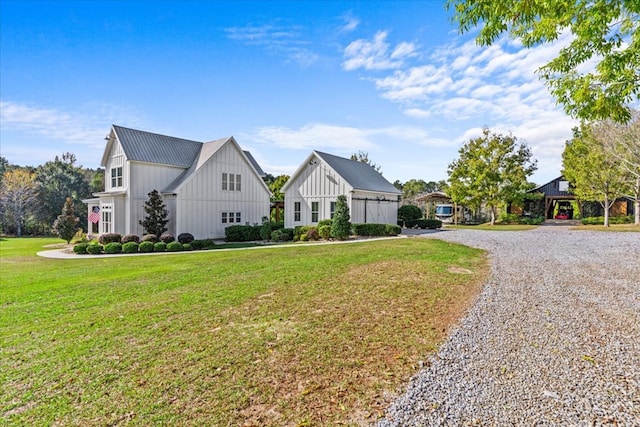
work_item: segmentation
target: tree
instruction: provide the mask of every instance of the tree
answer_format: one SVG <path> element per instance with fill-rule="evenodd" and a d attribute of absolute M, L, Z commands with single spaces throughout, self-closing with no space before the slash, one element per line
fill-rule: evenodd
<path fill-rule="evenodd" d="M 622 124 L 607 120 L 596 124 L 594 131 L 608 153 L 620 161 L 620 165 L 629 173 L 628 177 L 630 181 L 630 194 L 634 199 L 635 224 L 640 224 L 640 111 L 633 110 L 629 122 Z"/>
<path fill-rule="evenodd" d="M 53 230 L 61 239 L 66 240 L 67 244 L 68 244 L 80 228 L 78 224 L 80 220 L 76 215 L 75 217 L 73 201 L 70 197 L 67 197 L 63 206 L 61 215 L 58 216 L 53 225 Z"/>
<path fill-rule="evenodd" d="M 525 143 L 519 143 L 515 136 L 492 133 L 488 128 L 484 128 L 482 137 L 470 139 L 459 151 L 460 157 L 448 166 L 449 183 L 448 194 L 455 203 L 464 204 L 477 208 L 484 202 L 491 210 L 491 225 L 495 224 L 497 208 L 500 204 L 520 201 L 528 187 L 527 177 L 531 175 L 537 168 L 536 163 L 532 158 L 531 152 Z"/>
<path fill-rule="evenodd" d="M 397 217 L 399 221 L 403 221 L 403 223 L 413 220 L 419 219 L 423 217 L 423 213 L 421 209 L 417 206 L 413 205 L 405 205 L 398 208 Z"/>
<path fill-rule="evenodd" d="M 276 177 L 274 179 L 270 184 L 268 184 L 269 188 L 273 195 L 272 200 L 275 201 L 280 201 L 284 200 L 284 194 L 280 191 L 286 182 L 290 179 L 289 175 L 284 174 Z"/>
<path fill-rule="evenodd" d="M 563 32 L 570 31 L 573 39 L 569 45 L 561 49 L 559 55 L 538 70 L 552 94 L 570 116 L 589 120 L 610 118 L 616 121 L 626 121 L 631 117 L 627 104 L 640 98 L 640 39 L 639 26 L 640 3 L 636 0 L 547 1 L 498 0 L 492 1 L 448 0 L 447 9 L 454 12 L 453 20 L 457 23 L 461 32 L 465 33 L 476 27 L 480 27 L 476 40 L 478 44 L 485 46 L 491 45 L 506 32 L 510 38 L 519 40 L 527 48 L 557 40 Z M 583 67 L 595 64 L 591 72 L 583 72 Z"/>
<path fill-rule="evenodd" d="M 153 189 L 148 195 L 148 200 L 144 203 L 145 219 L 139 221 L 139 224 L 143 226 L 146 234 L 153 234 L 160 236 L 167 230 L 166 225 L 169 222 L 168 217 L 168 212 L 160 194 L 157 190 Z"/>
<path fill-rule="evenodd" d="M 347 204 L 347 200 L 345 195 L 339 195 L 336 202 L 333 220 L 331 227 L 331 236 L 340 240 L 344 240 L 348 238 L 351 232 L 351 228 L 349 208 Z"/>
<path fill-rule="evenodd" d="M 378 165 L 370 160 L 368 156 L 368 153 L 360 150 L 358 152 L 351 155 L 350 160 L 352 160 L 367 164 L 373 168 L 379 173 L 382 173 L 380 164 Z"/>
<path fill-rule="evenodd" d="M 6 172 L 3 176 L 2 183 L 0 187 L 0 211 L 2 214 L 2 223 L 4 228 L 14 229 L 17 236 L 21 236 L 23 228 L 27 218 L 36 214 L 38 205 L 38 196 L 39 186 L 35 179 L 35 174 L 24 169 L 14 169 Z"/>
<path fill-rule="evenodd" d="M 573 186 L 572 192 L 580 199 L 586 201 L 598 201 L 604 209 L 604 225 L 609 227 L 609 211 L 615 200 L 624 194 L 629 188 L 629 180 L 619 160 L 607 153 L 594 125 L 582 124 L 580 128 L 574 128 L 574 137 L 566 143 L 563 155 L 563 175 Z"/>
<path fill-rule="evenodd" d="M 60 159 L 57 155 L 54 161 L 47 162 L 36 169 L 36 179 L 41 186 L 41 190 L 39 199 L 42 207 L 40 216 L 40 220 L 44 223 L 49 225 L 53 223 L 57 217 L 60 208 L 60 204 L 68 197 L 72 198 L 74 205 L 74 211 L 79 213 L 81 220 L 81 224 L 87 224 L 87 216 L 85 207 L 81 200 L 91 196 L 91 188 L 84 169 L 80 167 L 75 166 L 76 159 L 74 154 L 70 153 L 64 153 Z"/>

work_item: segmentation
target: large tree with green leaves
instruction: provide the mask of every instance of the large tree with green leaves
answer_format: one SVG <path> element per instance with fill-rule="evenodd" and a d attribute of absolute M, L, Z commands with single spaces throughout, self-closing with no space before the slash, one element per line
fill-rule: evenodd
<path fill-rule="evenodd" d="M 538 70 L 556 99 L 571 116 L 589 120 L 610 118 L 617 121 L 626 121 L 631 116 L 627 104 L 640 99 L 640 2 L 636 0 L 597 0 L 585 1 L 565 0 L 551 1 L 529 0 L 448 0 L 447 8 L 454 11 L 453 19 L 463 33 L 479 27 L 476 41 L 483 46 L 491 45 L 505 33 L 510 37 L 521 41 L 525 48 L 553 42 L 566 31 L 571 32 L 571 42 L 560 50 L 559 55 Z"/>
<path fill-rule="evenodd" d="M 519 202 L 529 187 L 527 179 L 537 168 L 536 161 L 532 159 L 531 151 L 524 142 L 519 142 L 515 136 L 492 133 L 488 128 L 484 128 L 482 136 L 470 139 L 459 151 L 459 158 L 448 166 L 449 183 L 448 194 L 455 203 L 468 205 L 473 208 L 478 208 L 483 202 L 491 210 L 491 225 L 495 223 L 498 206 L 511 202 Z"/>
<path fill-rule="evenodd" d="M 0 219 L 3 231 L 7 233 L 15 232 L 16 236 L 21 236 L 27 219 L 32 218 L 36 215 L 39 208 L 38 198 L 40 187 L 35 178 L 34 173 L 22 168 L 10 169 L 4 173 L 0 187 Z"/>
<path fill-rule="evenodd" d="M 615 201 L 630 190 L 630 184 L 629 175 L 622 166 L 621 161 L 607 151 L 597 124 L 583 124 L 578 128 L 574 128 L 574 137 L 566 143 L 563 155 L 563 175 L 572 184 L 572 192 L 580 199 L 584 201 L 598 201 L 604 209 L 604 225 L 609 227 L 609 210 Z"/>

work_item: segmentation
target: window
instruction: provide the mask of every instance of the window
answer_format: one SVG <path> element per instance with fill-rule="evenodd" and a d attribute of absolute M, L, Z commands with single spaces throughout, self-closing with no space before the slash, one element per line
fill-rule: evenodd
<path fill-rule="evenodd" d="M 111 168 L 111 186 L 112 188 L 117 187 L 122 187 L 123 185 L 123 168 L 121 167 Z"/>
<path fill-rule="evenodd" d="M 301 220 L 301 202 L 294 202 L 294 221 L 296 222 L 300 222 Z"/>
<path fill-rule="evenodd" d="M 101 212 L 102 220 L 102 232 L 105 233 L 111 233 L 112 229 L 112 206 L 110 205 L 103 205 L 102 208 Z"/>
<path fill-rule="evenodd" d="M 227 212 L 222 212 L 222 217 L 221 222 L 223 223 L 227 223 L 228 221 Z"/>
<path fill-rule="evenodd" d="M 562 192 L 568 192 L 569 190 L 569 182 L 567 181 L 562 180 L 558 182 L 558 190 Z"/>
<path fill-rule="evenodd" d="M 241 221 L 241 214 L 240 212 L 236 212 L 236 223 L 240 223 Z"/>
<path fill-rule="evenodd" d="M 336 202 L 335 201 L 331 201 L 333 202 L 330 202 L 330 218 L 332 219 L 334 218 Z"/>
<path fill-rule="evenodd" d="M 227 191 L 241 191 L 241 175 L 239 174 L 222 173 L 222 190 Z"/>
<path fill-rule="evenodd" d="M 229 212 L 228 214 L 229 218 L 229 223 L 233 223 L 234 221 L 234 214 L 233 212 Z"/>
<path fill-rule="evenodd" d="M 311 217 L 311 221 L 312 223 L 316 223 L 318 222 L 319 212 L 319 202 L 315 201 L 317 202 L 311 202 L 311 212 L 312 210 Z"/>

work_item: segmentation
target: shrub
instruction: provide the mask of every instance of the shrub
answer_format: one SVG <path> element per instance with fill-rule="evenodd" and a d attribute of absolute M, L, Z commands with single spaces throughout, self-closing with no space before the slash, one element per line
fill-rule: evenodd
<path fill-rule="evenodd" d="M 273 230 L 272 223 L 267 221 L 263 223 L 260 227 L 260 238 L 263 240 L 269 240 L 271 236 L 271 234 Z"/>
<path fill-rule="evenodd" d="M 283 228 L 280 230 L 282 233 L 281 240 L 284 241 L 289 241 L 293 240 L 294 236 L 294 229 L 288 228 Z"/>
<path fill-rule="evenodd" d="M 504 213 L 500 215 L 500 217 L 499 221 L 504 224 L 517 224 L 521 223 L 520 218 L 520 216 L 513 214 Z"/>
<path fill-rule="evenodd" d="M 146 234 L 142 237 L 142 241 L 144 242 L 149 241 L 147 242 L 155 243 L 159 241 L 158 236 L 154 234 Z"/>
<path fill-rule="evenodd" d="M 306 240 L 310 240 L 315 241 L 319 240 L 320 238 L 318 231 L 315 227 L 311 227 L 306 233 Z"/>
<path fill-rule="evenodd" d="M 282 236 L 282 231 L 280 230 L 273 230 L 271 234 L 271 241 L 280 241 Z"/>
<path fill-rule="evenodd" d="M 153 251 L 156 252 L 165 252 L 166 250 L 167 244 L 163 242 L 156 242 L 155 244 L 154 242 Z"/>
<path fill-rule="evenodd" d="M 295 241 L 302 240 L 301 236 L 306 235 L 307 231 L 313 227 L 311 226 L 297 226 L 294 228 L 293 239 Z"/>
<path fill-rule="evenodd" d="M 321 224 L 323 225 L 318 225 L 317 229 L 318 231 L 319 237 L 326 240 L 330 238 L 331 236 L 331 225 L 329 224 Z"/>
<path fill-rule="evenodd" d="M 187 243 L 186 243 L 182 245 L 182 250 L 185 251 L 191 251 L 192 249 L 192 248 L 191 244 Z"/>
<path fill-rule="evenodd" d="M 317 225 L 317 229 L 318 228 L 322 226 L 327 225 L 330 227 L 332 226 L 333 222 L 333 220 L 331 219 L 324 219 L 320 221 L 319 221 Z"/>
<path fill-rule="evenodd" d="M 105 245 L 109 243 L 120 243 L 121 241 L 121 235 L 118 233 L 107 233 L 99 236 L 98 240 L 100 244 Z"/>
<path fill-rule="evenodd" d="M 334 216 L 331 227 L 331 233 L 332 237 L 342 240 L 347 239 L 351 232 L 350 212 L 347 203 L 346 195 L 339 195 L 337 198 L 334 212 Z"/>
<path fill-rule="evenodd" d="M 144 241 L 140 243 L 138 247 L 138 251 L 142 253 L 149 253 L 154 251 L 154 243 L 150 241 Z"/>
<path fill-rule="evenodd" d="M 194 241 L 194 237 L 192 234 L 188 233 L 180 233 L 177 238 L 178 242 L 182 243 L 183 244 L 189 244 L 193 242 Z"/>
<path fill-rule="evenodd" d="M 127 234 L 122 237 L 121 242 L 123 245 L 127 243 L 132 242 L 139 243 L 140 241 L 139 237 L 137 235 L 131 234 Z"/>
<path fill-rule="evenodd" d="M 442 221 L 434 219 L 419 219 L 415 220 L 405 221 L 405 226 L 408 228 L 433 229 L 437 229 L 442 227 Z"/>
<path fill-rule="evenodd" d="M 175 241 L 175 237 L 170 233 L 163 233 L 160 237 L 160 241 L 161 241 L 167 244 L 172 242 Z"/>
<path fill-rule="evenodd" d="M 412 205 L 405 205 L 398 208 L 397 218 L 399 223 L 402 221 L 406 224 L 406 222 L 419 219 L 423 217 L 422 210 L 418 206 Z"/>
<path fill-rule="evenodd" d="M 260 232 L 261 228 L 261 225 L 254 226 L 248 225 L 233 225 L 235 226 L 230 226 L 225 229 L 225 240 L 229 242 L 239 242 L 254 241 L 261 240 Z"/>
<path fill-rule="evenodd" d="M 76 244 L 73 248 L 73 252 L 77 254 L 87 254 L 87 247 L 90 245 L 87 243 L 78 243 L 80 244 Z"/>
<path fill-rule="evenodd" d="M 107 254 L 118 254 L 122 252 L 122 244 L 119 242 L 113 242 L 106 244 L 104 247 L 104 252 Z"/>
<path fill-rule="evenodd" d="M 543 223 L 545 219 L 542 215 L 541 217 L 529 218 L 524 218 L 524 223 L 528 225 L 539 225 Z"/>
<path fill-rule="evenodd" d="M 101 254 L 103 251 L 103 245 L 94 243 L 92 243 L 87 246 L 86 250 L 88 254 Z"/>
<path fill-rule="evenodd" d="M 385 224 L 385 235 L 390 236 L 396 236 L 400 234 L 401 234 L 402 229 L 399 225 L 389 224 Z"/>
<path fill-rule="evenodd" d="M 195 240 L 190 243 L 192 249 L 194 250 L 209 249 L 214 247 L 215 243 L 212 239 L 205 239 L 203 240 Z"/>
<path fill-rule="evenodd" d="M 125 243 L 122 246 L 122 252 L 127 254 L 136 253 L 137 253 L 139 249 L 139 244 L 134 241 L 130 241 Z"/>
<path fill-rule="evenodd" d="M 354 234 L 361 236 L 385 236 L 385 224 L 369 223 L 364 224 L 354 224 L 353 226 Z"/>
<path fill-rule="evenodd" d="M 183 246 L 180 242 L 174 241 L 170 242 L 166 245 L 166 251 L 171 252 L 175 252 L 182 251 L 183 247 Z"/>

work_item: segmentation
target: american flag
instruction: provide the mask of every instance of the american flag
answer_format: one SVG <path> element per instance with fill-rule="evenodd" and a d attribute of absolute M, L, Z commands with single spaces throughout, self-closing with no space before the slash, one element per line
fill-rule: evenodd
<path fill-rule="evenodd" d="M 100 219 L 100 209 L 98 206 L 94 206 L 96 207 L 93 207 L 92 212 L 89 216 L 88 219 L 93 223 L 98 223 Z"/>

